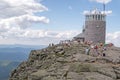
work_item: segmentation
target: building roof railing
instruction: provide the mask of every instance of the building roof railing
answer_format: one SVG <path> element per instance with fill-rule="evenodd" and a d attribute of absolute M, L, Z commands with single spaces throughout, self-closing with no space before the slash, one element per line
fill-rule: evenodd
<path fill-rule="evenodd" d="M 92 15 L 97 14 L 106 15 L 106 12 L 104 11 L 99 11 L 97 8 L 91 11 L 84 11 L 84 15 Z"/>

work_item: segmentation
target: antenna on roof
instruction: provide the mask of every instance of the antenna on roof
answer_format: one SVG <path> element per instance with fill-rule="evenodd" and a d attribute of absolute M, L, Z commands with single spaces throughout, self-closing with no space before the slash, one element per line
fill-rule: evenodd
<path fill-rule="evenodd" d="M 103 12 L 105 15 L 106 6 L 105 2 L 103 2 Z"/>
<path fill-rule="evenodd" d="M 103 11 L 105 11 L 106 7 L 105 3 L 103 3 Z"/>

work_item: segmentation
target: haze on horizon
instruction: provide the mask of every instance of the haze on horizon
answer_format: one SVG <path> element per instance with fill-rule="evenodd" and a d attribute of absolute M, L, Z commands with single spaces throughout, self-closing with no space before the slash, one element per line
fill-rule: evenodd
<path fill-rule="evenodd" d="M 111 42 L 115 44 L 116 46 L 120 46 L 120 29 L 119 20 L 120 14 L 119 16 L 120 10 L 116 8 L 120 7 L 120 0 L 114 0 L 116 1 L 110 0 L 51 0 L 53 1 L 49 0 L 0 0 L 0 44 L 17 44 L 36 45 L 46 45 L 50 43 L 57 43 L 61 40 L 70 39 L 80 33 L 81 33 L 82 27 L 84 23 L 84 17 L 83 12 L 87 10 L 91 10 L 95 8 L 96 6 L 99 10 L 103 10 L 103 3 L 107 4 L 106 5 L 106 11 L 111 11 L 112 13 L 107 16 L 107 33 L 106 38 L 107 42 Z"/>

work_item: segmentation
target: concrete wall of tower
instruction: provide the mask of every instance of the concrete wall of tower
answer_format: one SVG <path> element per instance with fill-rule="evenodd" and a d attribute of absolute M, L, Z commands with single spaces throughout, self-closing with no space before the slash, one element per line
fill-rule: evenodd
<path fill-rule="evenodd" d="M 107 17 L 103 14 L 88 14 L 90 15 L 86 15 L 85 24 L 85 41 L 92 41 L 96 43 L 100 42 L 105 43 L 106 29 L 106 21 L 105 17 Z"/>

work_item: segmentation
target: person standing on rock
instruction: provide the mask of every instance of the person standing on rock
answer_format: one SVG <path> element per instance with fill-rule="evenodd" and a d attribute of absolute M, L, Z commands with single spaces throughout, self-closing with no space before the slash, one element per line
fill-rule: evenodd
<path fill-rule="evenodd" d="M 88 56 L 90 52 L 90 48 L 88 46 L 85 50 L 85 52 Z"/>
<path fill-rule="evenodd" d="M 105 57 L 106 55 L 107 54 L 103 53 L 102 56 Z"/>
<path fill-rule="evenodd" d="M 98 55 L 99 55 L 98 50 L 98 46 L 96 45 L 95 44 L 94 49 L 95 53 Z"/>

